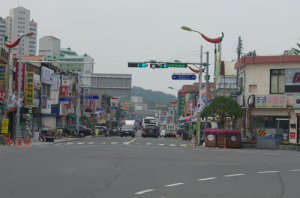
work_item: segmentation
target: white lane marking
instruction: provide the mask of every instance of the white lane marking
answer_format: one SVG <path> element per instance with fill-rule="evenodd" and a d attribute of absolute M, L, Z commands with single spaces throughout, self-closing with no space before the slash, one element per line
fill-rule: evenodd
<path fill-rule="evenodd" d="M 87 144 L 95 144 L 97 142 L 90 142 Z"/>
<path fill-rule="evenodd" d="M 152 145 L 152 143 L 146 143 L 146 145 Z"/>
<path fill-rule="evenodd" d="M 234 174 L 232 175 L 224 175 L 224 177 L 228 177 L 241 176 L 246 175 L 244 174 Z"/>
<path fill-rule="evenodd" d="M 118 144 L 118 142 L 113 142 L 110 144 Z"/>
<path fill-rule="evenodd" d="M 135 194 L 142 194 L 156 190 L 154 189 L 149 189 L 147 190 L 146 190 L 134 193 Z"/>
<path fill-rule="evenodd" d="M 67 143 L 64 145 L 70 145 L 74 143 L 72 143 Z"/>
<path fill-rule="evenodd" d="M 300 171 L 300 169 L 295 169 L 297 170 L 289 170 L 292 171 Z"/>
<path fill-rule="evenodd" d="M 129 145 L 130 142 L 125 142 L 122 144 Z"/>
<path fill-rule="evenodd" d="M 177 183 L 173 184 L 165 185 L 165 187 L 169 187 L 185 184 L 183 183 Z"/>
<path fill-rule="evenodd" d="M 160 146 L 164 146 L 164 144 L 159 144 Z"/>
<path fill-rule="evenodd" d="M 170 146 L 177 146 L 174 144 L 170 144 Z"/>
<path fill-rule="evenodd" d="M 185 144 L 181 144 L 182 147 L 187 147 L 187 145 Z"/>
<path fill-rule="evenodd" d="M 280 171 L 264 171 L 262 172 L 257 172 L 260 173 L 275 173 Z"/>
<path fill-rule="evenodd" d="M 277 155 L 282 155 L 284 154 L 271 153 L 264 153 L 264 154 Z"/>
<path fill-rule="evenodd" d="M 102 142 L 104 143 L 100 143 L 102 144 L 106 144 L 108 142 Z"/>
<path fill-rule="evenodd" d="M 81 144 L 79 145 L 84 144 L 86 143 L 83 142 L 79 143 L 76 144 Z"/>
<path fill-rule="evenodd" d="M 204 181 L 209 180 L 216 179 L 216 177 L 212 177 L 208 178 L 198 179 L 200 181 Z"/>
<path fill-rule="evenodd" d="M 253 153 L 255 152 L 242 151 L 238 151 L 236 152 L 243 153 Z"/>

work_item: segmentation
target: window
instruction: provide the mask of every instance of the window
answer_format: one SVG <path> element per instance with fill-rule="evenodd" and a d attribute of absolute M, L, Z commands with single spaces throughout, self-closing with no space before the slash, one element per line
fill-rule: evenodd
<path fill-rule="evenodd" d="M 46 95 L 46 96 L 50 97 L 50 89 L 51 85 L 46 84 L 42 83 L 42 95 Z"/>
<path fill-rule="evenodd" d="M 272 69 L 274 70 L 270 70 L 270 93 L 273 94 L 281 94 L 285 93 L 285 69 Z"/>
<path fill-rule="evenodd" d="M 40 97 L 40 90 L 38 89 L 34 89 L 34 98 L 39 99 Z"/>

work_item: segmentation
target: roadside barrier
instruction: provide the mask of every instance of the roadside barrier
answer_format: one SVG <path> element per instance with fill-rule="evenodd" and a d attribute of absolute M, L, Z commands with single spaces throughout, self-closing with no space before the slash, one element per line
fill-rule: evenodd
<path fill-rule="evenodd" d="M 6 142 L 7 144 L 11 144 L 10 137 L 11 136 L 6 136 Z"/>

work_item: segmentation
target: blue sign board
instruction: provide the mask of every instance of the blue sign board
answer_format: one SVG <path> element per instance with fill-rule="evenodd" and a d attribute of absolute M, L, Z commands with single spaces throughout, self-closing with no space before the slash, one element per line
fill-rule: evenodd
<path fill-rule="evenodd" d="M 195 74 L 173 74 L 172 76 L 172 80 L 196 80 L 196 78 L 197 78 Z"/>
<path fill-rule="evenodd" d="M 73 102 L 73 97 L 59 97 L 59 101 L 62 102 Z"/>
<path fill-rule="evenodd" d="M 118 107 L 110 107 L 110 109 L 116 109 L 117 111 Z"/>
<path fill-rule="evenodd" d="M 105 109 L 101 108 L 96 108 L 96 111 L 103 111 Z"/>
<path fill-rule="evenodd" d="M 58 116 L 56 117 L 60 116 L 60 105 L 56 104 L 51 104 L 51 114 L 44 114 L 44 116 Z"/>
<path fill-rule="evenodd" d="M 238 93 L 236 92 L 231 92 L 230 95 L 230 97 L 237 97 L 238 95 Z"/>
<path fill-rule="evenodd" d="M 85 95 L 85 99 L 96 100 L 100 99 L 99 98 L 99 96 L 97 95 Z"/>

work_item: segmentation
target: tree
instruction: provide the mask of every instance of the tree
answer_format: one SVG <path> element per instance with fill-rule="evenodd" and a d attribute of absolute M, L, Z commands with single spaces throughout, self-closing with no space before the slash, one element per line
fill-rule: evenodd
<path fill-rule="evenodd" d="M 120 119 L 122 115 L 121 115 L 124 110 L 122 108 L 121 110 L 120 104 L 119 102 L 118 107 L 118 109 L 116 111 L 116 120 L 119 121 L 120 121 Z"/>
<path fill-rule="evenodd" d="M 299 51 L 300 47 L 300 43 L 296 43 L 296 45 L 297 45 L 299 49 L 293 48 L 292 49 L 294 52 L 294 54 L 299 55 L 300 53 L 300 49 Z"/>
<path fill-rule="evenodd" d="M 223 123 L 225 118 L 230 117 L 236 119 L 240 117 L 244 116 L 245 112 L 244 111 L 238 104 L 235 100 L 229 97 L 224 96 L 220 96 L 216 98 L 215 98 L 210 104 L 201 111 L 201 117 L 214 117 L 218 116 L 220 119 L 221 123 L 221 128 L 223 128 Z"/>

